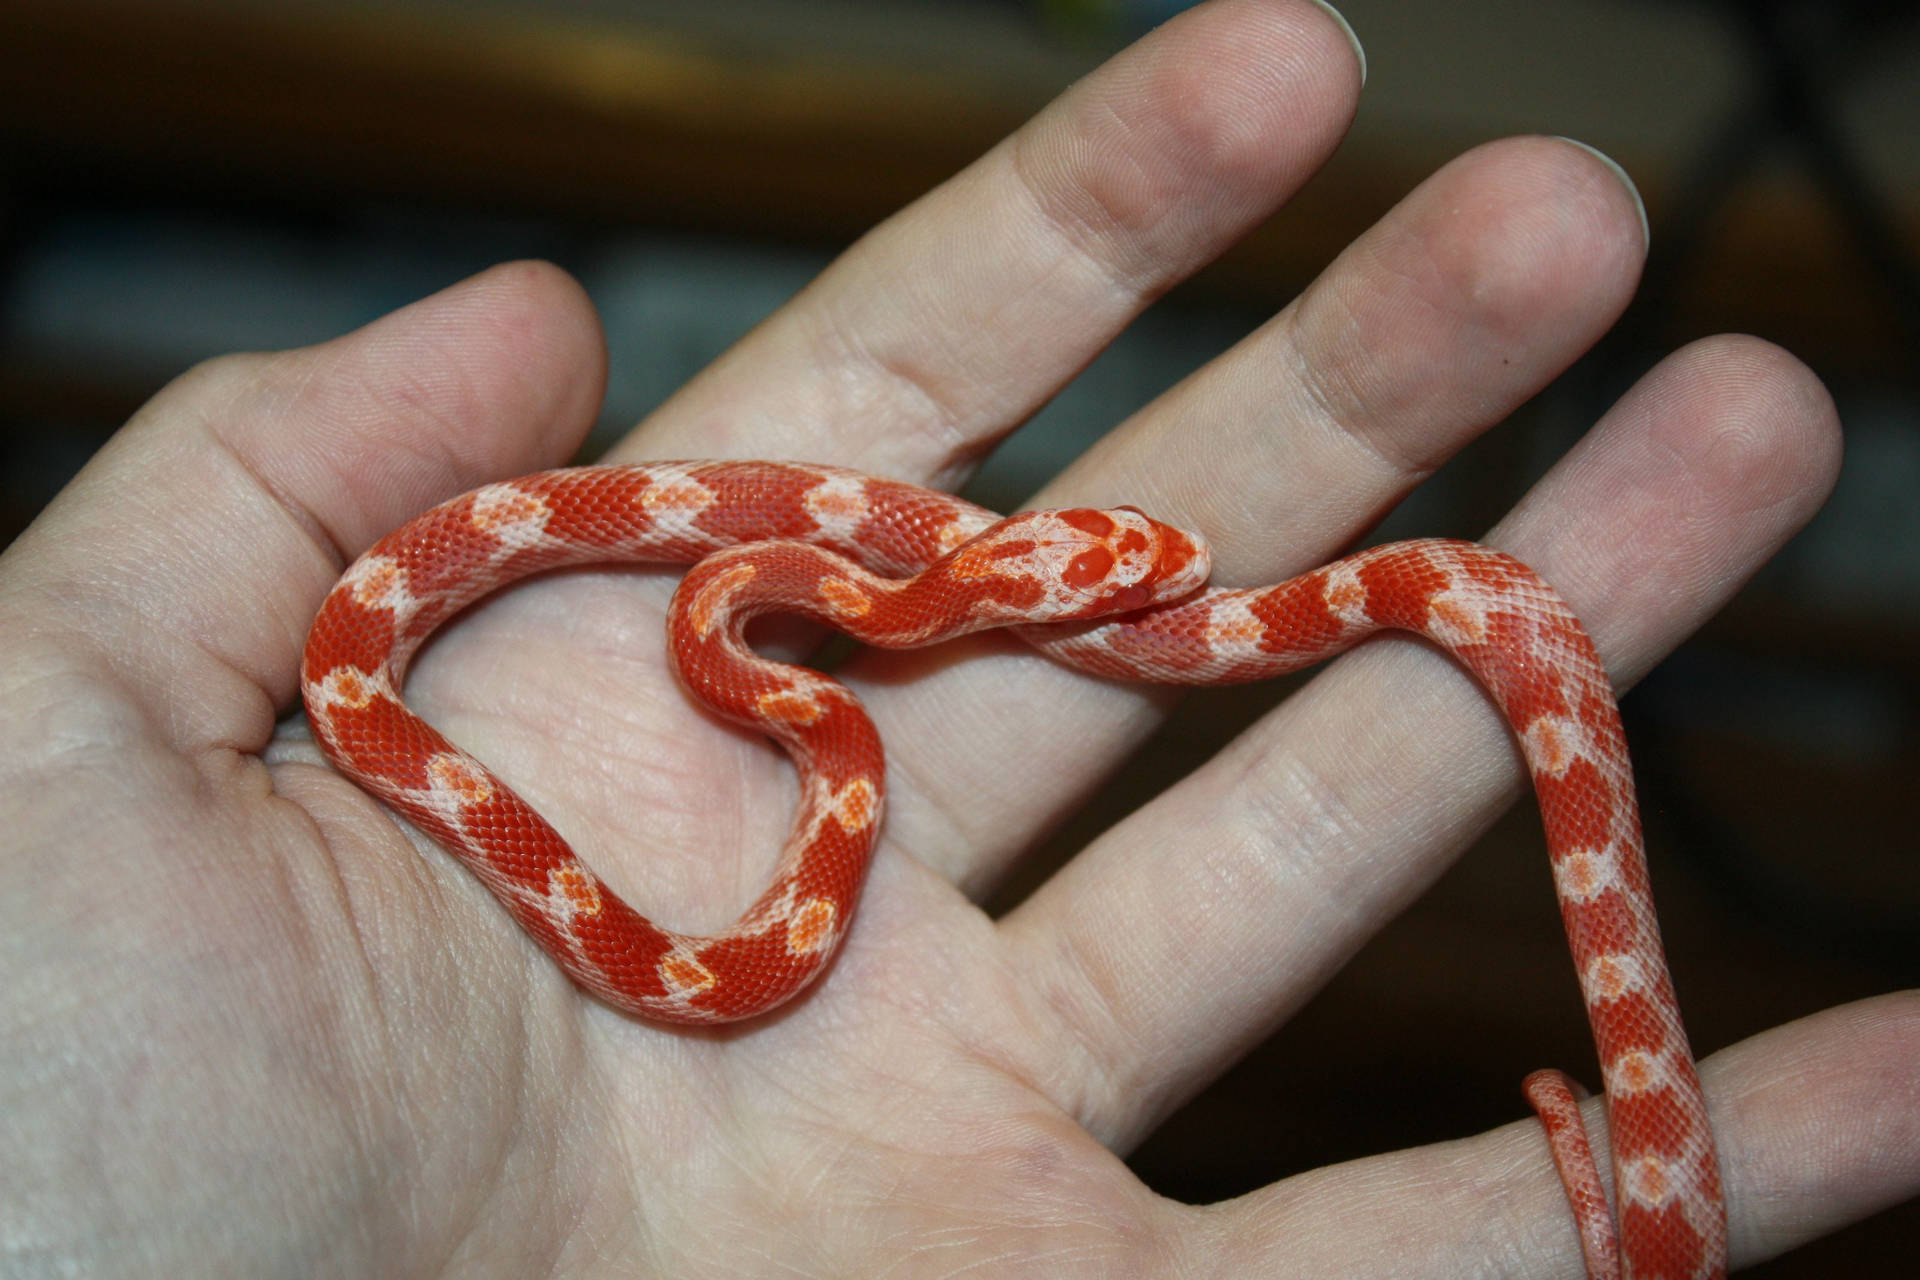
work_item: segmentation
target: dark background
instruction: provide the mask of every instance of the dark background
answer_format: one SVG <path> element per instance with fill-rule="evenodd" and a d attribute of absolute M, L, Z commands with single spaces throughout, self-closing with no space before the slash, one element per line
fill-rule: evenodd
<path fill-rule="evenodd" d="M 446 0 L 0 0 L 0 545 L 9 540 L 139 402 L 193 361 L 225 351 L 298 345 L 332 336 L 495 261 L 543 255 L 575 272 L 604 311 L 614 364 L 599 449 L 797 288 L 858 233 L 954 171 L 1172 4 L 961 0 L 587 0 L 456 4 Z M 1676 344 L 1716 331 L 1749 330 L 1785 345 L 1825 376 L 1842 409 L 1849 460 L 1830 507 L 1730 608 L 1626 700 L 1669 952 L 1701 1053 L 1831 1004 L 1920 982 L 1920 872 L 1912 814 L 1920 744 L 1920 37 L 1910 4 L 1724 0 L 1350 0 L 1342 6 L 1369 51 L 1370 79 L 1350 142 L 1302 198 L 1214 268 L 1158 306 L 987 466 L 969 494 L 1011 506 L 1106 428 L 1279 307 L 1347 241 L 1459 149 L 1512 132 L 1568 133 L 1601 147 L 1633 173 L 1652 213 L 1654 253 L 1639 303 L 1603 348 L 1419 492 L 1380 536 L 1482 531 L 1631 380 Z M 1475 1132 L 1519 1115 L 1518 1078 L 1548 1063 L 1598 1078 L 1549 891 L 1536 815 L 1524 805 L 1359 957 L 1306 1012 L 1162 1128 L 1132 1159 L 1151 1185 L 1188 1201 L 1217 1200 L 1317 1164 Z M 1205 757 L 1284 692 L 1199 694 L 1114 786 L 1045 852 L 1055 861 Z M 1912 1203 L 1751 1273 L 1771 1277 L 1898 1274 L 1920 1237 L 1920 1206 Z"/>

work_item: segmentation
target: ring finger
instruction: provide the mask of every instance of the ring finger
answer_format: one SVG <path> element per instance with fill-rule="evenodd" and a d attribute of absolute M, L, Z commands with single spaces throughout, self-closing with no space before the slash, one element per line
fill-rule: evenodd
<path fill-rule="evenodd" d="M 1062 1100 L 1099 1135 L 1122 1146 L 1307 997 L 1380 925 L 1426 884 L 1507 802 L 1522 778 L 1510 734 L 1481 692 L 1437 653 L 1401 640 L 1351 653 L 1195 773 L 1108 833 L 1004 921 L 1009 971 L 1054 1014 L 1033 1023 L 1062 1029 L 1051 1053 L 1080 1065 L 1081 1096 Z M 1706 618 L 1819 507 L 1838 465 L 1838 425 L 1820 383 L 1791 357 L 1754 340 L 1719 339 L 1684 350 L 1647 376 L 1488 538 L 1527 562 L 1561 590 L 1591 631 L 1616 680 L 1629 682 Z"/>

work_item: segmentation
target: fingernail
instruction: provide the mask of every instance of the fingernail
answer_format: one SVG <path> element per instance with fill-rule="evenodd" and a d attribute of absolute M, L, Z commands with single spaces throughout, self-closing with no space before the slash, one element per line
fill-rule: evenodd
<path fill-rule="evenodd" d="M 1359 65 L 1361 87 L 1365 86 L 1367 75 L 1367 60 L 1365 50 L 1351 25 L 1341 12 L 1326 0 L 1312 0 L 1337 22 L 1345 33 L 1351 44 Z"/>
<path fill-rule="evenodd" d="M 1624 187 L 1631 195 L 1638 213 L 1643 234 L 1643 249 L 1650 247 L 1650 227 L 1645 204 L 1635 184 L 1622 166 L 1612 158 L 1591 145 L 1571 137 L 1559 136 L 1558 140 L 1569 143 L 1586 151 L 1605 164 L 1613 172 Z"/>

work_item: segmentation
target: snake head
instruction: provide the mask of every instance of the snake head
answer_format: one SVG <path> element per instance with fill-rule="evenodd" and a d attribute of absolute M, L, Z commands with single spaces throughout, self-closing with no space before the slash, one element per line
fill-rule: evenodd
<path fill-rule="evenodd" d="M 948 571 L 955 579 L 998 582 L 1004 588 L 993 592 L 1028 622 L 1076 621 L 1133 611 L 1181 598 L 1203 585 L 1210 570 L 1210 552 L 1199 537 L 1158 521 L 1131 507 L 1102 510 L 1081 508 L 1020 513 L 994 526 L 952 554 Z"/>

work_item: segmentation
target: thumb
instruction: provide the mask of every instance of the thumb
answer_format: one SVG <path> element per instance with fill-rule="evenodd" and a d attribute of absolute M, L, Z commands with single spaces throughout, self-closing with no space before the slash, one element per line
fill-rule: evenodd
<path fill-rule="evenodd" d="M 594 420 L 605 376 L 605 350 L 590 302 L 569 276 L 546 264 L 518 263 L 492 269 L 331 342 L 283 353 L 222 357 L 188 371 L 144 406 L 0 559 L 0 627 L 47 644 L 69 661 L 91 662 L 175 749 L 190 753 L 217 746 L 256 751 L 271 733 L 275 710 L 292 700 L 305 633 L 314 611 L 348 559 L 380 534 L 434 502 L 490 479 L 557 464 L 570 455 Z"/>

